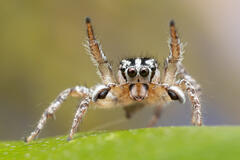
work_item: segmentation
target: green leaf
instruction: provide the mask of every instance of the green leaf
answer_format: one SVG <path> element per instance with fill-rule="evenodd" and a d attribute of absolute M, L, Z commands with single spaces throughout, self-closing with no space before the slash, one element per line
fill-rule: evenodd
<path fill-rule="evenodd" d="M 150 128 L 131 130 L 126 130 L 110 132 L 98 132 L 78 133 L 71 142 L 66 141 L 67 136 L 63 136 L 52 138 L 41 139 L 28 143 L 20 141 L 0 142 L 0 159 L 13 160 L 13 159 L 20 160 L 30 159 L 33 160 L 59 160 L 63 159 L 80 160 L 142 160 L 157 160 L 161 159 L 194 160 L 211 160 L 216 159 L 221 160 L 238 159 L 240 156 L 240 127 L 162 127 L 158 128 Z"/>

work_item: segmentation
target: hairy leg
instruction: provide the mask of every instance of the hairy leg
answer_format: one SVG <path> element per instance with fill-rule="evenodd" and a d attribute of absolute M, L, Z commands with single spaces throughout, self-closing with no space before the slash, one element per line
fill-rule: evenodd
<path fill-rule="evenodd" d="M 98 85 L 94 87 L 93 86 L 93 91 L 91 95 L 87 97 L 83 100 L 80 103 L 75 114 L 74 120 L 73 121 L 72 126 L 70 130 L 70 133 L 67 140 L 71 140 L 76 132 L 80 122 L 81 122 L 83 118 L 86 113 L 90 103 L 90 102 L 100 105 L 97 107 L 100 107 L 101 102 L 100 102 L 101 100 L 103 104 L 106 104 L 110 102 L 114 102 L 115 101 L 115 97 L 110 94 L 110 95 L 108 94 L 113 86 L 114 88 L 115 86 Z M 111 103 L 113 104 L 115 103 Z"/>
<path fill-rule="evenodd" d="M 90 91 L 88 88 L 81 86 L 77 86 L 73 88 L 69 88 L 61 92 L 57 97 L 44 112 L 41 117 L 38 123 L 36 128 L 35 129 L 30 135 L 30 136 L 24 139 L 26 140 L 24 141 L 29 142 L 35 138 L 40 132 L 43 128 L 46 123 L 48 118 L 53 117 L 54 117 L 54 114 L 56 111 L 61 105 L 69 96 L 78 97 L 84 97 L 89 96 Z"/>
<path fill-rule="evenodd" d="M 195 89 L 198 96 L 202 95 L 201 94 L 201 87 L 193 77 L 188 74 L 188 73 L 182 65 L 180 65 L 179 73 L 177 75 L 177 79 L 184 79 L 191 83 Z"/>
<path fill-rule="evenodd" d="M 184 79 L 183 79 L 179 82 L 179 86 L 183 89 L 183 91 L 187 92 L 189 98 L 192 104 L 192 124 L 197 126 L 201 126 L 202 125 L 201 108 L 200 100 L 198 95 L 197 94 L 196 90 L 192 84 L 188 81 Z"/>
<path fill-rule="evenodd" d="M 80 103 L 75 115 L 72 126 L 70 132 L 68 139 L 67 139 L 68 141 L 72 139 L 73 137 L 73 136 L 77 130 L 79 124 L 83 118 L 83 117 L 87 111 L 88 107 L 89 107 L 90 99 L 89 97 L 85 99 Z"/>
<path fill-rule="evenodd" d="M 88 45 L 90 52 L 91 57 L 92 55 L 92 59 L 94 63 L 97 67 L 98 69 L 98 73 L 104 84 L 107 85 L 111 83 L 116 83 L 116 81 L 113 73 L 112 68 L 103 52 L 99 43 L 96 39 L 94 35 L 93 27 L 92 27 L 90 18 L 88 16 L 86 19 L 87 30 L 88 40 Z"/>
<path fill-rule="evenodd" d="M 192 109 L 192 121 L 193 125 L 197 125 L 200 126 L 202 125 L 201 112 L 201 105 L 199 99 L 200 91 L 200 87 L 194 79 L 188 74 L 187 73 L 182 65 L 183 55 L 183 49 L 182 44 L 177 34 L 174 22 L 172 20 L 170 23 L 170 40 L 169 45 L 170 53 L 168 57 L 165 62 L 164 69 L 164 74 L 162 82 L 163 84 L 167 84 L 170 86 L 174 86 L 177 79 L 180 79 L 179 87 L 185 92 L 187 92 L 189 98 L 193 106 Z M 179 90 L 176 87 L 174 94 L 178 95 L 176 96 L 178 97 L 174 97 L 171 92 L 169 92 L 173 98 L 179 98 L 180 94 L 175 91 Z M 183 100 L 180 101 L 184 102 Z"/>
<path fill-rule="evenodd" d="M 175 26 L 174 21 L 171 21 L 170 24 L 170 35 L 169 46 L 170 52 L 168 57 L 165 61 L 164 66 L 164 73 L 162 81 L 164 83 L 166 83 L 170 85 L 173 85 L 176 79 L 176 75 L 179 69 L 179 67 L 183 59 L 183 50 L 182 43 L 181 43 L 179 38 L 178 37 Z"/>

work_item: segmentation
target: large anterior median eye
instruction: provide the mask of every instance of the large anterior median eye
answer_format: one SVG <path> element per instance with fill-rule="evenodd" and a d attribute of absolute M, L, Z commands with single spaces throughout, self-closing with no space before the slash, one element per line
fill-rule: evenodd
<path fill-rule="evenodd" d="M 137 72 L 135 68 L 129 68 L 127 72 L 128 75 L 132 78 L 136 76 L 137 74 Z"/>
<path fill-rule="evenodd" d="M 145 67 L 142 67 L 140 70 L 140 74 L 143 78 L 144 77 L 148 76 L 149 72 L 149 69 Z"/>

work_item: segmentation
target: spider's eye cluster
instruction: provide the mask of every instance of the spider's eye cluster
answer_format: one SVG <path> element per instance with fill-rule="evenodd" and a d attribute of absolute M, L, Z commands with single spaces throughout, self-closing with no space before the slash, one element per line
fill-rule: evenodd
<path fill-rule="evenodd" d="M 149 73 L 149 69 L 145 67 L 142 67 L 140 70 L 140 75 L 143 77 L 147 77 Z"/>
<path fill-rule="evenodd" d="M 127 74 L 130 75 L 128 76 L 132 78 L 136 76 L 137 74 L 137 70 L 136 69 L 132 67 L 133 68 L 129 68 L 127 72 Z"/>

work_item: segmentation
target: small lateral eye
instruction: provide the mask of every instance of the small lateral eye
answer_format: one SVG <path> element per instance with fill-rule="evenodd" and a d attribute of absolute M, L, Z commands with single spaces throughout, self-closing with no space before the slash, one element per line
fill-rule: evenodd
<path fill-rule="evenodd" d="M 141 67 L 140 74 L 143 78 L 144 77 L 148 76 L 149 72 L 149 69 L 145 67 L 143 67 L 142 69 Z"/>
<path fill-rule="evenodd" d="M 135 68 L 129 68 L 127 72 L 130 77 L 132 78 L 136 76 L 137 74 L 137 72 Z"/>

